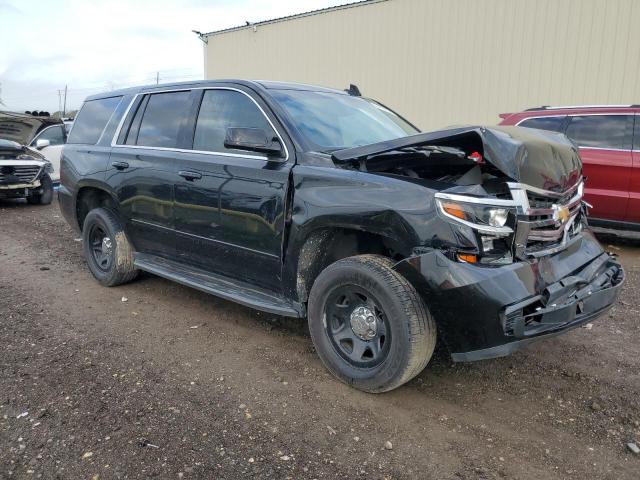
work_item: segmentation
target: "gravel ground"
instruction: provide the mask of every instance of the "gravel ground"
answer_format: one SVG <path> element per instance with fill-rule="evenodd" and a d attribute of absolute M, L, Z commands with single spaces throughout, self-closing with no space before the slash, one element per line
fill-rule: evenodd
<path fill-rule="evenodd" d="M 591 326 L 533 345 L 511 357 L 470 364 L 453 364 L 442 351 L 416 379 L 396 391 L 380 395 L 363 394 L 336 381 L 324 370 L 314 352 L 304 323 L 257 312 L 147 274 L 128 285 L 110 289 L 98 286 L 85 267 L 80 244 L 59 214 L 57 204 L 37 208 L 18 201 L 0 203 L 0 478 L 110 479 L 114 478 L 223 479 L 249 478 L 494 479 L 640 479 L 640 457 L 626 450 L 627 441 L 640 441 L 640 307 L 636 299 L 640 280 L 640 241 L 605 235 L 602 241 L 620 256 L 628 275 L 619 304 Z"/>

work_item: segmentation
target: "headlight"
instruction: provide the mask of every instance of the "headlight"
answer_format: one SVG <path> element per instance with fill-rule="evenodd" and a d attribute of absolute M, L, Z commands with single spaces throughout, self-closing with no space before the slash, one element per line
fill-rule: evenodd
<path fill-rule="evenodd" d="M 515 209 L 511 208 L 474 203 L 468 203 L 460 201 L 441 198 L 436 199 L 438 205 L 439 211 L 447 218 L 475 229 L 482 232 L 488 232 L 497 235 L 507 235 L 513 233 L 513 229 L 507 225 L 509 223 L 510 217 L 515 219 Z"/>

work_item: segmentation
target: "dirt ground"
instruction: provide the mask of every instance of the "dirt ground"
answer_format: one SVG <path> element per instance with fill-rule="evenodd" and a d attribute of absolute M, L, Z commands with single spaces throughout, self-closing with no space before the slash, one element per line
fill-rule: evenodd
<path fill-rule="evenodd" d="M 534 345 L 510 357 L 470 364 L 453 364 L 442 351 L 417 378 L 398 390 L 380 396 L 361 393 L 333 380 L 318 360 L 303 322 L 260 313 L 147 274 L 130 284 L 111 289 L 98 286 L 84 264 L 80 244 L 59 213 L 57 202 L 48 207 L 34 207 L 22 202 L 0 202 L 0 478 L 66 479 L 175 478 L 194 479 L 281 478 L 462 479 L 640 479 L 640 458 L 626 450 L 628 440 L 640 441 L 640 306 L 636 297 L 640 282 L 640 242 L 604 236 L 604 244 L 620 255 L 628 276 L 619 304 L 590 328 L 583 328 Z"/>

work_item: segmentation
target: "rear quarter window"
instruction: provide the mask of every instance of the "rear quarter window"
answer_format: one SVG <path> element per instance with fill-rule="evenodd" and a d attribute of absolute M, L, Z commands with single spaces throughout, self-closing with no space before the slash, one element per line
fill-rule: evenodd
<path fill-rule="evenodd" d="M 558 132 L 562 132 L 562 126 L 566 116 L 551 116 L 547 117 L 530 118 L 525 120 L 519 123 L 518 126 L 523 127 L 532 128 L 551 131 Z"/>
<path fill-rule="evenodd" d="M 590 147 L 610 149 L 620 149 L 627 150 L 631 149 L 631 133 L 633 118 L 631 115 L 586 115 L 582 116 L 573 116 L 566 131 L 566 135 L 577 143 L 580 147 Z"/>
<path fill-rule="evenodd" d="M 72 144 L 96 144 L 99 140 L 109 120 L 123 97 L 120 96 L 94 100 L 85 102 L 77 116 L 68 138 L 67 143 Z"/>

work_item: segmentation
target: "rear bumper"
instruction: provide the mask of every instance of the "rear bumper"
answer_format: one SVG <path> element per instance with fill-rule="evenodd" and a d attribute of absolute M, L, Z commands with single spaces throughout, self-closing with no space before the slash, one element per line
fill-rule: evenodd
<path fill-rule="evenodd" d="M 76 211 L 75 198 L 73 194 L 61 183 L 58 188 L 58 199 L 61 213 L 69 225 L 73 228 L 76 233 L 80 233 L 80 229 L 78 223 Z"/>
<path fill-rule="evenodd" d="M 586 230 L 564 250 L 553 255 L 532 260 L 498 267 L 479 266 L 451 261 L 439 250 L 402 261 L 395 267 L 418 288 L 439 325 L 439 332 L 450 349 L 453 361 L 472 361 L 508 355 L 531 342 L 563 333 L 599 316 L 614 304 L 624 280 L 624 272 L 615 259 L 603 251 L 591 233 Z"/>

